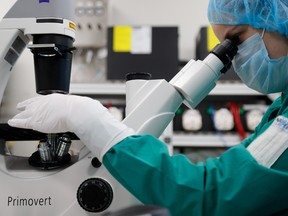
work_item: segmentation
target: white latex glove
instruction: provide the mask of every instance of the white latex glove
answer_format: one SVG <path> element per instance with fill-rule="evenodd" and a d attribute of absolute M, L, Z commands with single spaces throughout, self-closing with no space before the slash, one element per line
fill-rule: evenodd
<path fill-rule="evenodd" d="M 17 105 L 17 107 L 21 112 L 8 121 L 9 126 L 31 129 L 45 133 L 74 132 L 79 138 L 101 162 L 103 156 L 111 147 L 130 135 L 136 134 L 135 132 L 119 121 L 98 101 L 87 97 L 57 94 L 51 94 L 46 96 L 41 96 L 29 99 Z"/>

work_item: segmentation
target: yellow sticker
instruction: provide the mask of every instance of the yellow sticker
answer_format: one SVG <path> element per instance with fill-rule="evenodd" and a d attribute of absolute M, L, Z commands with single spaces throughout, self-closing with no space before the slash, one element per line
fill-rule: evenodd
<path fill-rule="evenodd" d="M 69 22 L 69 27 L 72 29 L 76 31 L 76 26 L 73 22 Z"/>
<path fill-rule="evenodd" d="M 113 51 L 116 52 L 131 52 L 132 36 L 132 27 L 130 26 L 115 26 L 113 29 Z"/>
<path fill-rule="evenodd" d="M 214 33 L 214 32 L 211 26 L 207 27 L 207 48 L 209 52 L 218 44 L 220 43 L 220 42 Z"/>

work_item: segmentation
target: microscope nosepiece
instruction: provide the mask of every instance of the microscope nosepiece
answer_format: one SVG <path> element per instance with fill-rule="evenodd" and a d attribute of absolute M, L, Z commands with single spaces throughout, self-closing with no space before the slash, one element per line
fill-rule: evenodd
<path fill-rule="evenodd" d="M 39 94 L 62 93 L 65 94 L 69 93 L 71 72 L 72 59 L 73 42 L 73 38 L 67 36 L 54 34 L 56 35 L 33 35 L 33 45 L 29 46 L 29 47 L 34 55 L 35 79 L 36 83 L 36 92 Z"/>

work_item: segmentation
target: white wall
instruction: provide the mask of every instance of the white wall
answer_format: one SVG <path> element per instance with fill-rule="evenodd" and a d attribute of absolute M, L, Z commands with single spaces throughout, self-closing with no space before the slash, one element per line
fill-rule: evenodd
<path fill-rule="evenodd" d="M 0 4 L 0 18 L 2 19 L 3 17 L 6 13 L 16 0 L 6 0 L 4 1 L 2 0 Z"/>
<path fill-rule="evenodd" d="M 115 25 L 123 24 L 132 25 L 175 25 L 179 26 L 179 58 L 182 60 L 187 60 L 194 58 L 196 37 L 201 26 L 205 26 L 208 25 L 207 10 L 209 0 L 109 0 L 109 12 L 108 25 Z"/>
<path fill-rule="evenodd" d="M 109 9 L 108 24 L 109 26 L 116 25 L 160 25 L 164 26 L 175 25 L 179 26 L 179 56 L 180 60 L 188 60 L 195 57 L 195 43 L 197 35 L 201 26 L 205 26 L 208 25 L 207 12 L 207 8 L 209 0 L 109 0 Z M 0 4 L 0 18 L 2 18 L 9 8 L 16 0 L 3 0 Z"/>
<path fill-rule="evenodd" d="M 187 60 L 194 58 L 196 37 L 201 26 L 208 25 L 207 12 L 207 8 L 209 0 L 109 0 L 109 9 L 108 24 L 109 26 L 122 24 L 125 25 L 167 25 L 175 25 L 179 26 L 179 58 L 182 60 Z M 0 4 L 0 18 L 2 18 L 9 8 L 16 0 L 2 0 Z"/>
<path fill-rule="evenodd" d="M 109 0 L 109 9 L 108 26 L 123 24 L 124 25 L 159 25 L 164 26 L 175 25 L 179 26 L 179 54 L 180 60 L 187 60 L 194 58 L 196 37 L 201 26 L 209 24 L 206 15 L 208 0 L 167 0 Z M 33 57 L 30 51 L 26 49 L 19 59 L 12 71 L 11 77 L 5 92 L 1 106 L 0 113 L 0 122 L 6 121 L 17 112 L 15 108 L 17 103 L 31 97 L 36 95 L 35 90 L 35 82 L 33 61 Z M 1 19 L 16 0 L 1 0 L 0 7 L 0 19 Z"/>

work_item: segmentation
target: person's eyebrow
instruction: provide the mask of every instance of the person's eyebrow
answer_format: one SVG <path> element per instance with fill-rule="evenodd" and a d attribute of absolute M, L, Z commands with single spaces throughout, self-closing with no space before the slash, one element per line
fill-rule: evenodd
<path fill-rule="evenodd" d="M 229 28 L 224 32 L 223 36 L 224 34 L 224 39 L 229 39 L 237 45 L 237 44 L 241 43 L 241 39 L 240 37 L 244 30 L 243 28 L 239 28 L 239 26 L 237 26 Z"/>

